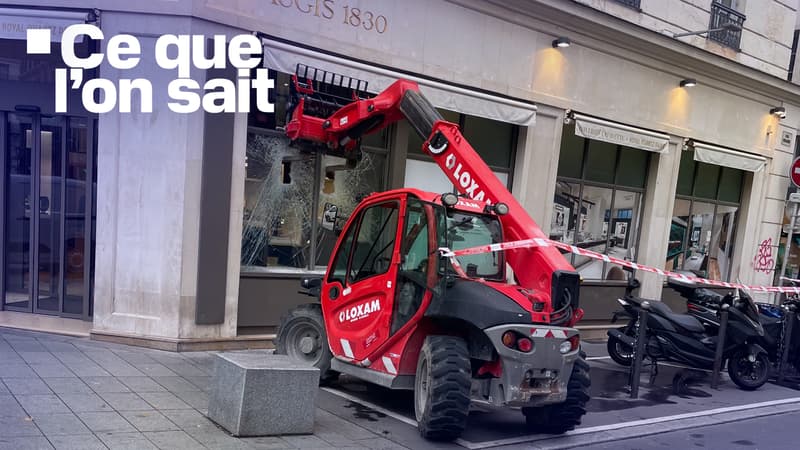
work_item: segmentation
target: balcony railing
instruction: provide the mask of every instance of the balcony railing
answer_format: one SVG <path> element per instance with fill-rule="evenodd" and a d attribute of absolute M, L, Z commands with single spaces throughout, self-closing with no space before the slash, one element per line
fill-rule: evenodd
<path fill-rule="evenodd" d="M 613 0 L 617 3 L 624 5 L 633 9 L 640 10 L 640 6 L 641 0 Z"/>
<path fill-rule="evenodd" d="M 710 32 L 708 34 L 709 39 L 739 51 L 743 24 L 746 18 L 745 15 L 735 10 L 716 2 L 712 2 L 709 29 L 717 29 L 722 28 L 728 24 L 733 24 L 738 26 L 740 30 L 726 30 Z"/>

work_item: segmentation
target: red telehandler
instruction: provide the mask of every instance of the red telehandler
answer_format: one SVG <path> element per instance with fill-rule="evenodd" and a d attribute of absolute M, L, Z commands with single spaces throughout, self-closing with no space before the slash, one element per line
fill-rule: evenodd
<path fill-rule="evenodd" d="M 548 247 L 524 248 L 459 257 L 455 265 L 442 248 L 457 249 L 546 236 L 464 138 L 457 125 L 443 120 L 437 110 L 422 96 L 416 83 L 400 79 L 374 97 L 366 93 L 366 82 L 298 64 L 293 80 L 285 130 L 292 143 L 304 150 L 334 154 L 357 162 L 361 137 L 405 118 L 424 141 L 423 148 L 442 169 L 460 193 L 433 193 L 412 189 L 398 189 L 372 194 L 359 203 L 341 231 L 324 278 L 302 279 L 307 294 L 319 297 L 319 302 L 297 306 L 281 319 L 275 351 L 318 366 L 323 384 L 343 374 L 393 389 L 413 390 L 417 426 L 423 437 L 438 440 L 456 439 L 466 426 L 470 403 L 520 408 L 532 432 L 563 433 L 580 424 L 589 396 L 589 369 L 574 324 L 584 315 L 578 301 L 580 277 L 556 248 Z M 507 275 L 507 264 L 513 271 L 513 277 Z"/>

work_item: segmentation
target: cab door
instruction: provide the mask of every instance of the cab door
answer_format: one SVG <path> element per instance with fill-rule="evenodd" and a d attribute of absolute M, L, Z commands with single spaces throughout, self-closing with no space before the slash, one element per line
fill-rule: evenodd
<path fill-rule="evenodd" d="M 390 325 L 399 260 L 400 227 L 405 207 L 405 196 L 392 199 L 380 199 L 359 207 L 342 235 L 322 287 L 322 304 L 329 344 L 333 353 L 359 362 L 389 338 Z"/>

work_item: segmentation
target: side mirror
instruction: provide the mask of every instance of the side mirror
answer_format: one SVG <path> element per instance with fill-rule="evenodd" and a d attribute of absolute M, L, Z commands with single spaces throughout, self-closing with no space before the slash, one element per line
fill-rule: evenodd
<path fill-rule="evenodd" d="M 308 289 L 318 288 L 321 287 L 322 282 L 322 278 L 305 278 L 301 280 L 301 287 Z"/>
<path fill-rule="evenodd" d="M 336 231 L 336 223 L 338 216 L 338 206 L 330 203 L 325 203 L 323 211 L 322 221 L 321 226 L 324 229 L 331 231 Z"/>
<path fill-rule="evenodd" d="M 625 290 L 626 296 L 631 295 L 634 290 L 638 289 L 641 285 L 638 279 L 634 278 L 631 276 L 628 281 L 628 282 L 627 286 Z"/>
<path fill-rule="evenodd" d="M 313 297 L 319 298 L 321 289 L 322 278 L 305 278 L 301 280 L 301 287 L 305 290 L 299 291 L 299 293 Z"/>

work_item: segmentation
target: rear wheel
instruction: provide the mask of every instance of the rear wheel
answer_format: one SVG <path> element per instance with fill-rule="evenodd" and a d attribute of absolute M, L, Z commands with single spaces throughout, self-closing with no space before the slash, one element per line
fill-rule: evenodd
<path fill-rule="evenodd" d="M 612 360 L 621 365 L 626 366 L 631 366 L 633 359 L 633 349 L 626 345 L 616 338 L 609 336 L 607 343 L 607 351 Z M 635 337 L 635 333 L 633 330 L 629 331 L 629 327 L 622 327 L 618 329 L 621 333 Z"/>
<path fill-rule="evenodd" d="M 767 382 L 769 375 L 769 358 L 764 352 L 754 356 L 744 347 L 735 351 L 729 359 L 728 366 L 728 374 L 732 381 L 739 387 L 744 390 L 754 390 L 759 388 Z"/>
<path fill-rule="evenodd" d="M 415 414 L 420 434 L 425 438 L 435 440 L 452 440 L 460 436 L 466 426 L 470 402 L 471 368 L 467 344 L 462 338 L 448 336 L 429 336 L 425 340 L 421 349 L 416 372 L 414 395 Z"/>
<path fill-rule="evenodd" d="M 293 359 L 317 367 L 320 371 L 320 383 L 325 383 L 335 380 L 338 376 L 338 372 L 330 370 L 332 354 L 328 345 L 321 308 L 319 304 L 305 304 L 290 310 L 281 320 L 277 333 L 275 354 L 287 355 Z"/>
<path fill-rule="evenodd" d="M 562 434 L 573 429 L 581 423 L 582 416 L 586 414 L 586 404 L 590 398 L 589 390 L 591 383 L 589 376 L 589 365 L 586 360 L 586 354 L 581 351 L 574 364 L 568 386 L 567 399 L 562 403 L 542 407 L 528 408 L 523 407 L 522 411 L 526 419 L 526 423 L 532 431 L 554 434 Z"/>

